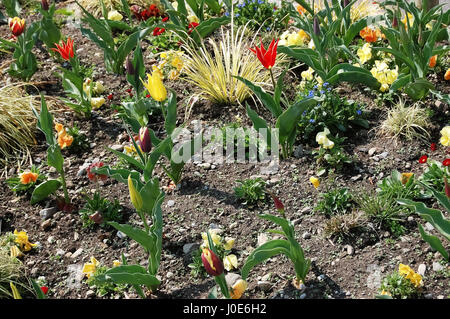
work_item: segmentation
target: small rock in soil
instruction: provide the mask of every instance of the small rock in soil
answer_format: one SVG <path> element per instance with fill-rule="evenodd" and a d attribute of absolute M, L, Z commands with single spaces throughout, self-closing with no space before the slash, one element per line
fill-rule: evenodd
<path fill-rule="evenodd" d="M 435 230 L 434 229 L 434 226 L 428 222 L 425 224 L 425 226 L 426 230 L 431 231 Z"/>
<path fill-rule="evenodd" d="M 305 293 L 301 294 L 299 298 L 302 299 L 304 299 L 308 296 L 306 295 L 308 294 Z"/>
<path fill-rule="evenodd" d="M 258 247 L 265 243 L 269 240 L 268 235 L 264 233 L 262 233 L 258 235 L 257 241 L 257 245 Z"/>
<path fill-rule="evenodd" d="M 369 156 L 373 156 L 377 150 L 377 148 L 375 147 L 373 148 L 371 148 L 368 152 L 368 154 Z"/>
<path fill-rule="evenodd" d="M 190 254 L 198 248 L 198 244 L 196 243 L 188 243 L 183 246 L 183 252 L 185 255 L 189 255 Z"/>
<path fill-rule="evenodd" d="M 44 231 L 50 228 L 51 226 L 51 221 L 52 220 L 49 219 L 45 220 L 45 221 L 41 223 L 41 227 Z"/>
<path fill-rule="evenodd" d="M 433 271 L 440 271 L 444 269 L 444 268 L 441 264 L 437 262 L 433 262 Z"/>
<path fill-rule="evenodd" d="M 86 299 L 94 297 L 96 295 L 94 291 L 92 290 L 88 290 L 86 293 L 85 297 Z"/>
<path fill-rule="evenodd" d="M 121 240 L 122 239 L 126 237 L 126 234 L 120 231 L 117 232 L 117 238 L 118 236 Z"/>
<path fill-rule="evenodd" d="M 305 239 L 310 239 L 311 238 L 311 234 L 309 232 L 305 232 L 302 234 L 302 238 Z"/>
<path fill-rule="evenodd" d="M 257 284 L 258 288 L 263 291 L 265 292 L 269 291 L 272 287 L 272 283 L 268 281 L 258 281 Z"/>
<path fill-rule="evenodd" d="M 170 207 L 174 206 L 175 205 L 175 201 L 174 200 L 170 200 L 167 202 L 167 206 Z"/>
<path fill-rule="evenodd" d="M 353 255 L 354 253 L 354 248 L 350 245 L 346 245 L 346 250 L 348 255 Z"/>
<path fill-rule="evenodd" d="M 72 259 L 74 259 L 80 256 L 83 251 L 83 248 L 80 248 L 74 252 L 71 256 Z"/>
<path fill-rule="evenodd" d="M 49 207 L 51 208 L 46 208 L 41 210 L 39 213 L 42 219 L 45 220 L 50 218 L 57 212 L 57 208 L 55 207 Z"/>
<path fill-rule="evenodd" d="M 115 144 L 117 145 L 112 145 L 111 148 L 112 149 L 116 151 L 122 152 L 124 148 L 124 146 L 119 144 Z"/>
<path fill-rule="evenodd" d="M 77 289 L 81 288 L 81 282 L 85 275 L 82 271 L 82 265 L 74 264 L 70 265 L 68 265 L 67 270 L 69 274 L 67 279 L 66 282 L 67 287 L 73 289 Z"/>

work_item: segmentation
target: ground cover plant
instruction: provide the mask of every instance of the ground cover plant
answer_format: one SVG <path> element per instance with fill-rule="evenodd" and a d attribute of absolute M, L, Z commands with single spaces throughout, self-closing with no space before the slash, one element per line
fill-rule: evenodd
<path fill-rule="evenodd" d="M 253 0 L 232 1 L 190 0 L 18 1 L 0 1 L 0 188 L 0 299 L 297 299 L 300 306 L 304 299 L 448 299 L 450 295 L 449 233 L 450 193 L 450 45 L 450 7 L 446 2 L 429 7 L 430 1 L 378 1 L 299 0 L 291 1 Z"/>

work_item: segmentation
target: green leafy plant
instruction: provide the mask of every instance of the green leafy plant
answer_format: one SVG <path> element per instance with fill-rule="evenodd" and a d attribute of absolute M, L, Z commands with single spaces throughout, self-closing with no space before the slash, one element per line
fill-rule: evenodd
<path fill-rule="evenodd" d="M 252 268 L 270 258 L 280 254 L 283 254 L 293 262 L 296 275 L 296 280 L 297 284 L 304 282 L 310 268 L 311 261 L 309 259 L 305 259 L 303 250 L 297 241 L 295 235 L 294 226 L 291 221 L 287 220 L 284 213 L 284 207 L 282 208 L 277 207 L 278 211 L 281 213 L 283 217 L 267 214 L 260 215 L 260 217 L 276 224 L 282 228 L 282 230 L 269 230 L 273 233 L 284 236 L 287 239 L 277 239 L 269 241 L 258 247 L 250 254 L 242 268 L 241 273 L 242 279 L 246 280 Z"/>
<path fill-rule="evenodd" d="M 62 186 L 63 188 L 65 205 L 70 205 L 70 200 L 66 184 L 64 168 L 63 164 L 64 160 L 62 155 L 60 146 L 53 132 L 54 125 L 53 120 L 53 116 L 49 113 L 45 99 L 43 95 L 41 95 L 41 109 L 39 114 L 33 107 L 33 111 L 37 119 L 37 128 L 44 133 L 48 145 L 47 154 L 47 164 L 55 168 L 60 175 L 60 179 L 49 179 L 34 189 L 31 199 L 31 204 L 33 204 L 43 200 Z"/>
<path fill-rule="evenodd" d="M 7 47 L 14 49 L 13 58 L 14 60 L 11 64 L 9 70 L 9 74 L 14 77 L 17 77 L 25 81 L 29 81 L 33 75 L 37 70 L 37 63 L 36 58 L 32 50 L 34 46 L 38 36 L 39 23 L 35 22 L 30 25 L 22 34 L 18 36 L 15 42 L 2 39 L 0 41 L 2 43 Z"/>
<path fill-rule="evenodd" d="M 385 19 L 388 27 L 379 27 L 389 42 L 389 47 L 375 47 L 374 49 L 386 52 L 395 56 L 397 65 L 399 65 L 401 71 L 397 79 L 391 86 L 390 91 L 399 91 L 402 87 L 411 99 L 418 100 L 425 98 L 431 92 L 436 97 L 444 100 L 448 102 L 450 99 L 448 95 L 442 95 L 438 92 L 435 92 L 435 87 L 426 77 L 430 69 L 429 63 L 431 57 L 447 52 L 450 48 L 449 46 L 436 46 L 437 41 L 448 39 L 448 31 L 442 28 L 444 17 L 442 10 L 442 5 L 426 10 L 417 8 L 415 4 L 402 0 L 396 2 L 390 1 L 385 1 L 387 19 Z M 401 20 L 400 13 L 400 8 L 404 9 L 406 13 L 406 24 Z M 428 31 L 426 26 L 431 23 L 433 28 Z M 409 17 L 408 13 L 413 15 L 413 22 Z M 389 5 L 393 5 L 395 9 L 388 9 Z M 394 17 L 398 25 L 393 25 Z"/>
<path fill-rule="evenodd" d="M 101 196 L 100 192 L 96 191 L 91 199 L 87 194 L 84 198 L 85 198 L 86 202 L 85 206 L 81 209 L 79 211 L 83 224 L 83 227 L 88 228 L 93 228 L 95 224 L 99 224 L 102 228 L 108 226 L 107 222 L 111 221 L 118 222 L 122 219 L 121 210 L 121 206 L 118 200 L 111 201 Z"/>
<path fill-rule="evenodd" d="M 188 266 L 191 270 L 191 276 L 195 278 L 202 277 L 206 277 L 207 274 L 203 265 L 202 258 L 201 259 L 202 249 L 198 249 L 193 252 L 192 253 L 192 261 Z"/>
<path fill-rule="evenodd" d="M 398 199 L 397 202 L 402 205 L 415 209 L 415 212 L 419 214 L 424 219 L 431 224 L 434 228 L 438 230 L 443 237 L 450 241 L 450 221 L 444 217 L 444 216 L 440 210 L 428 208 L 424 203 L 416 202 L 406 199 Z M 419 230 L 422 237 L 425 241 L 429 243 L 431 247 L 435 249 L 443 256 L 446 261 L 449 261 L 450 253 L 444 247 L 440 239 L 436 236 L 430 234 L 426 232 L 421 224 L 419 224 Z M 417 183 L 433 194 L 433 195 L 444 208 L 448 212 L 450 212 L 450 202 L 449 198 L 450 191 L 450 187 L 446 186 L 449 189 L 447 195 L 421 182 Z"/>
<path fill-rule="evenodd" d="M 418 296 L 418 290 L 414 284 L 408 279 L 397 271 L 394 272 L 386 276 L 381 283 L 380 292 L 385 292 L 386 295 L 380 295 L 381 297 L 386 296 L 390 296 L 390 298 L 401 299 L 406 299 L 416 297 Z"/>
<path fill-rule="evenodd" d="M 239 180 L 235 181 L 240 185 L 234 188 L 235 195 L 240 199 L 243 200 L 245 205 L 256 205 L 259 201 L 263 201 L 266 199 L 266 195 L 265 188 L 268 184 L 261 178 L 257 178 L 253 179 Z"/>
<path fill-rule="evenodd" d="M 29 172 L 33 173 L 38 174 L 37 178 L 35 182 L 32 181 L 28 183 L 24 184 L 21 181 L 20 173 L 19 176 L 10 178 L 5 181 L 8 186 L 13 192 L 18 194 L 25 193 L 32 193 L 36 186 L 45 181 L 48 178 L 43 174 L 41 174 L 39 168 L 38 168 L 34 165 L 33 164 Z M 23 173 L 25 172 L 20 172 Z"/>
<path fill-rule="evenodd" d="M 1 2 L 5 8 L 6 12 L 9 17 L 14 17 L 19 16 L 22 10 L 21 9 L 20 4 L 18 0 L 2 0 Z"/>
<path fill-rule="evenodd" d="M 50 48 L 55 48 L 55 44 L 60 42 L 61 38 L 61 33 L 59 28 L 54 21 L 54 17 L 56 9 L 54 2 L 47 8 L 40 7 L 38 10 L 42 15 L 42 19 L 39 23 L 40 28 L 37 32 L 39 33 L 39 38 L 46 46 L 50 53 L 51 52 Z"/>
<path fill-rule="evenodd" d="M 67 130 L 67 134 L 73 137 L 73 141 L 69 148 L 72 151 L 76 153 L 77 152 L 84 151 L 90 148 L 89 145 L 89 141 L 86 135 L 80 132 L 80 131 L 79 127 L 75 124 L 74 126 L 68 128 Z"/>
<path fill-rule="evenodd" d="M 377 191 L 380 196 L 384 196 L 392 198 L 397 198 L 412 199 L 420 197 L 420 192 L 417 185 L 414 175 L 408 176 L 402 174 L 396 170 L 393 170 L 390 176 L 387 177 L 378 182 L 378 187 Z"/>
<path fill-rule="evenodd" d="M 334 144 L 330 147 L 324 147 L 324 145 L 320 145 L 318 149 L 313 151 L 312 153 L 315 157 L 317 164 L 319 164 L 319 168 L 317 174 L 320 176 L 326 173 L 327 169 L 332 172 L 338 171 L 336 172 L 341 172 L 345 164 L 350 164 L 352 161 L 351 157 L 349 157 L 341 145 L 346 138 L 345 137 L 339 138 L 340 137 L 328 138 Z M 330 132 L 326 127 L 324 132 Z M 316 139 L 317 142 L 317 136 Z"/>
<path fill-rule="evenodd" d="M 250 29 L 255 30 L 262 29 L 263 31 L 284 30 L 287 28 L 290 17 L 289 10 L 287 9 L 288 5 L 287 1 L 282 1 L 279 7 L 274 3 L 272 3 L 267 0 L 245 0 L 241 3 L 236 5 L 234 12 L 234 20 L 237 25 L 248 25 Z"/>
<path fill-rule="evenodd" d="M 117 284 L 130 284 L 142 298 L 146 298 L 141 287 L 142 285 L 146 286 L 149 290 L 154 290 L 159 286 L 160 282 L 156 277 L 159 268 L 162 248 L 163 223 L 161 205 L 164 199 L 164 195 L 159 188 L 159 182 L 157 178 L 149 179 L 143 183 L 141 176 L 138 172 L 130 172 L 128 177 L 116 177 L 119 179 L 123 178 L 128 183 L 131 201 L 137 213 L 143 224 L 143 229 L 126 224 L 121 224 L 111 221 L 107 223 L 127 235 L 141 246 L 148 255 L 148 267 L 146 268 L 139 265 L 128 265 L 126 259 L 122 256 L 122 265 L 111 268 L 95 278 L 101 282 L 106 282 L 111 281 Z M 153 221 L 150 227 L 147 221 L 149 217 Z"/>
<path fill-rule="evenodd" d="M 353 201 L 352 196 L 347 188 L 337 188 L 328 192 L 321 194 L 321 198 L 316 205 L 315 210 L 323 213 L 328 216 L 332 216 L 340 214 L 344 214 L 350 210 L 353 206 Z"/>
<path fill-rule="evenodd" d="M 310 89 L 308 88 L 302 90 L 297 97 L 298 101 L 306 97 L 321 96 L 325 97 L 323 101 L 315 106 L 304 111 L 300 120 L 299 125 L 300 135 L 306 140 L 320 131 L 327 127 L 333 135 L 355 129 L 359 127 L 368 128 L 369 126 L 367 120 L 364 119 L 363 106 L 355 101 L 342 98 L 332 88 L 326 81 L 321 87 L 315 86 Z"/>
<path fill-rule="evenodd" d="M 336 85 L 341 82 L 345 82 L 360 83 L 375 89 L 380 87 L 379 83 L 368 70 L 353 65 L 349 63 L 340 63 L 340 58 L 350 57 L 356 61 L 357 59 L 348 48 L 351 42 L 361 29 L 368 25 L 369 16 L 350 24 L 350 12 L 351 6 L 357 1 L 352 1 L 350 4 L 343 8 L 340 1 L 333 1 L 333 6 L 331 9 L 327 1 L 324 2 L 325 8 L 316 15 L 307 2 L 303 0 L 295 0 L 301 5 L 310 13 L 309 17 L 305 14 L 301 16 L 297 14 L 293 14 L 292 16 L 296 22 L 296 26 L 305 31 L 310 37 L 315 49 L 307 48 L 279 46 L 278 52 L 283 53 L 300 61 L 311 67 L 322 80 L 332 85 Z M 332 19 L 333 13 L 337 19 Z M 313 16 L 315 21 L 310 21 Z"/>
<path fill-rule="evenodd" d="M 427 167 L 422 175 L 418 177 L 419 181 L 428 186 L 441 192 L 443 192 L 445 187 L 444 179 L 450 180 L 450 169 L 442 164 L 441 162 L 432 159 L 428 159 L 427 163 L 428 167 Z M 427 198 L 432 197 L 433 193 L 429 189 L 425 188 L 421 188 L 422 197 Z"/>
<path fill-rule="evenodd" d="M 124 284 L 117 284 L 113 282 L 103 280 L 103 278 L 107 272 L 109 268 L 106 266 L 98 266 L 93 274 L 88 278 L 86 282 L 90 287 L 95 289 L 97 295 L 101 297 L 105 296 L 109 294 L 116 293 L 123 294 L 123 291 L 127 289 L 128 285 L 123 283 Z"/>

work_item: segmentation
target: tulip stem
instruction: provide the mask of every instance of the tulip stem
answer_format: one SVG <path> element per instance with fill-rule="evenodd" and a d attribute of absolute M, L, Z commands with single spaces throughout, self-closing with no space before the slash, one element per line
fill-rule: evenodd
<path fill-rule="evenodd" d="M 61 172 L 61 178 L 64 195 L 65 201 L 66 204 L 70 203 L 70 201 L 67 189 L 66 183 L 65 176 L 64 172 Z"/>
<path fill-rule="evenodd" d="M 273 73 L 272 68 L 269 68 L 270 73 L 273 85 L 274 90 L 274 92 L 276 88 L 276 84 Z"/>

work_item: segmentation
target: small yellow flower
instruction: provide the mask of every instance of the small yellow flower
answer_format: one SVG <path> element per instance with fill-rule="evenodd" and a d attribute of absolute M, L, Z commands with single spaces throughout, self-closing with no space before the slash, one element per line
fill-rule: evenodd
<path fill-rule="evenodd" d="M 105 98 L 101 97 L 97 97 L 99 98 L 91 98 L 91 106 L 95 109 L 97 109 L 101 107 L 105 102 Z"/>
<path fill-rule="evenodd" d="M 209 233 L 214 244 L 216 246 L 221 244 L 221 237 L 217 234 L 217 230 L 215 229 L 211 229 L 210 228 Z M 201 234 L 203 241 L 204 241 L 202 246 L 208 248 L 209 248 L 209 244 L 207 235 L 205 232 L 201 233 Z"/>
<path fill-rule="evenodd" d="M 309 35 L 303 30 L 301 28 L 298 32 L 298 36 L 299 35 L 302 42 L 302 44 L 304 44 L 308 42 L 310 38 L 309 39 Z"/>
<path fill-rule="evenodd" d="M 36 245 L 38 244 L 33 244 L 29 242 L 27 233 L 24 231 L 19 232 L 16 230 L 14 230 L 15 239 L 15 243 L 19 244 L 21 250 L 24 251 L 28 251 L 32 249 L 32 247 L 38 246 Z"/>
<path fill-rule="evenodd" d="M 310 179 L 310 181 L 316 189 L 320 186 L 320 182 L 318 178 L 314 177 L 310 177 L 309 181 Z"/>
<path fill-rule="evenodd" d="M 358 49 L 357 54 L 362 64 L 366 63 L 368 61 L 372 58 L 372 53 L 371 44 L 369 43 L 365 43 L 362 48 Z"/>
<path fill-rule="evenodd" d="M 302 79 L 309 81 L 311 81 L 313 79 L 313 75 L 314 71 L 310 66 L 308 69 L 308 70 L 301 72 L 301 75 Z"/>
<path fill-rule="evenodd" d="M 324 148 L 327 149 L 332 149 L 334 146 L 334 142 L 328 139 L 327 135 L 331 133 L 330 132 L 326 127 L 323 132 L 319 132 L 316 136 L 316 142 Z"/>
<path fill-rule="evenodd" d="M 99 264 L 99 262 L 94 258 L 96 257 L 91 257 L 91 262 L 89 263 L 85 263 L 82 269 L 82 273 L 84 274 L 89 278 L 94 274 L 96 269 Z"/>
<path fill-rule="evenodd" d="M 63 125 L 58 123 L 57 124 L 56 122 L 54 127 L 58 134 L 58 135 L 62 134 L 65 130 Z"/>
<path fill-rule="evenodd" d="M 223 247 L 224 247 L 225 250 L 231 250 L 235 242 L 235 239 L 233 238 L 226 237 L 225 239 L 226 241 Z"/>
<path fill-rule="evenodd" d="M 248 285 L 246 281 L 242 279 L 240 279 L 231 287 L 230 296 L 233 299 L 237 299 L 241 298 L 241 297 L 247 288 Z"/>
<path fill-rule="evenodd" d="M 120 21 L 124 18 L 123 17 L 118 11 L 114 10 L 109 12 L 108 13 L 108 20 L 116 21 Z"/>
<path fill-rule="evenodd" d="M 194 23 L 199 23 L 199 18 L 195 15 L 189 15 L 187 18 L 189 22 L 189 23 L 196 22 Z"/>
<path fill-rule="evenodd" d="M 402 184 L 406 184 L 409 180 L 414 174 L 415 173 L 402 173 L 401 176 L 401 180 Z"/>
<path fill-rule="evenodd" d="M 105 92 L 105 88 L 102 83 L 103 82 L 95 82 L 93 87 L 93 91 L 94 93 L 99 95 Z"/>
<path fill-rule="evenodd" d="M 122 265 L 122 263 L 118 260 L 114 260 L 113 263 L 113 267 L 117 267 Z"/>
<path fill-rule="evenodd" d="M 415 273 L 413 269 L 412 269 L 408 266 L 403 264 L 399 264 L 399 273 L 409 280 L 417 287 L 421 286 L 423 284 L 422 280 L 422 276 L 419 274 Z"/>
<path fill-rule="evenodd" d="M 441 135 L 440 142 L 443 146 L 450 146 L 450 126 L 445 126 L 440 132 Z"/>
<path fill-rule="evenodd" d="M 166 59 L 167 57 L 167 53 L 166 52 L 162 52 L 161 54 L 160 52 L 160 56 L 162 59 Z"/>
<path fill-rule="evenodd" d="M 392 296 L 391 293 L 387 292 L 389 291 L 382 290 L 381 295 L 387 295 Z"/>
<path fill-rule="evenodd" d="M 237 268 L 238 263 L 237 261 L 237 257 L 233 254 L 231 254 L 227 256 L 223 259 L 224 268 L 228 271 L 232 270 L 233 268 Z"/>

